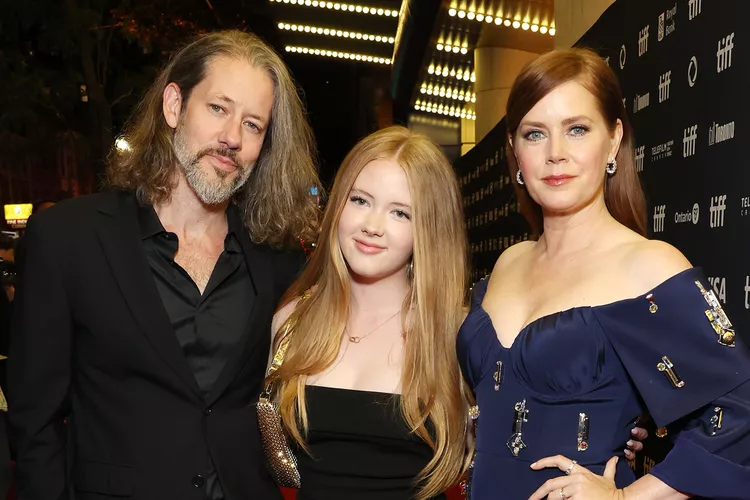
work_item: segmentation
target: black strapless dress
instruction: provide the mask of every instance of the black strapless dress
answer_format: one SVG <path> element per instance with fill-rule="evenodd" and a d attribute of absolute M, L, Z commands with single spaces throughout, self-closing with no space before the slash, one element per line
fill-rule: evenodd
<path fill-rule="evenodd" d="M 297 500 L 410 500 L 415 492 L 413 480 L 433 456 L 431 448 L 419 438 L 411 434 L 400 412 L 400 396 L 396 394 L 349 390 L 317 386 L 306 386 L 309 426 L 307 441 L 312 457 L 301 450 L 297 451 L 302 486 L 297 495 Z M 446 498 L 442 495 L 434 500 Z"/>

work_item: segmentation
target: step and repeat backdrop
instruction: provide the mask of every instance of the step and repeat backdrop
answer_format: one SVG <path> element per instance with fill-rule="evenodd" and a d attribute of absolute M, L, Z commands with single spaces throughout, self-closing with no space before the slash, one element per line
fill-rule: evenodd
<path fill-rule="evenodd" d="M 625 105 L 636 133 L 636 163 L 648 198 L 650 237 L 667 241 L 682 251 L 693 264 L 703 268 L 715 292 L 745 343 L 750 342 L 750 135 L 745 136 L 750 115 L 749 95 L 750 41 L 750 0 L 655 0 L 645 1 L 617 0 L 576 45 L 596 50 L 616 73 L 623 89 Z M 516 242 L 533 237 L 525 218 L 521 215 L 508 169 L 506 145 L 506 128 L 504 119 L 472 150 L 454 163 L 463 191 L 475 275 L 477 279 L 489 273 L 500 253 Z M 651 438 L 646 454 L 632 464 L 640 473 L 647 470 L 668 451 L 668 439 Z"/>

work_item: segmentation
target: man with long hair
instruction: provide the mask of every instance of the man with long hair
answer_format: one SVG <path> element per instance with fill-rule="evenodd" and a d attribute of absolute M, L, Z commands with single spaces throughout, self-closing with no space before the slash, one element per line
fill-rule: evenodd
<path fill-rule="evenodd" d="M 124 131 L 129 148 L 112 152 L 106 192 L 62 202 L 31 218 L 19 254 L 20 273 L 10 366 L 11 422 L 18 452 L 18 493 L 20 500 L 83 499 L 126 497 L 135 500 L 281 498 L 263 463 L 254 403 L 260 391 L 269 349 L 271 319 L 277 302 L 299 268 L 298 254 L 283 250 L 315 236 L 318 209 L 309 191 L 319 185 L 313 159 L 314 143 L 296 87 L 278 54 L 253 35 L 232 31 L 203 35 L 174 54 L 142 100 Z"/>

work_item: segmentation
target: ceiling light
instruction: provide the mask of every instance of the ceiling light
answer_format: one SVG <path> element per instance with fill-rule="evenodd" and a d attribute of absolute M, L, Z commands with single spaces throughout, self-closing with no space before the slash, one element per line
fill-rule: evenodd
<path fill-rule="evenodd" d="M 271 0 L 272 2 L 311 7 L 318 7 L 327 9 L 361 13 L 390 17 L 397 17 L 399 13 L 395 10 L 373 7 L 365 7 L 360 5 L 356 5 L 343 3 L 338 3 L 314 0 Z"/>
<path fill-rule="evenodd" d="M 364 34 L 326 28 L 312 26 L 292 25 L 285 23 L 279 23 L 279 28 L 283 30 L 299 31 L 310 32 L 316 34 L 321 34 L 346 38 L 353 38 L 369 40 L 384 43 L 395 43 L 395 38 L 380 35 Z"/>
<path fill-rule="evenodd" d="M 294 52 L 299 53 L 312 54 L 324 57 L 330 57 L 352 59 L 356 60 L 381 64 L 391 64 L 390 58 L 385 58 L 364 54 L 337 52 L 324 49 L 318 49 L 305 47 L 288 46 L 284 47 L 287 52 Z"/>

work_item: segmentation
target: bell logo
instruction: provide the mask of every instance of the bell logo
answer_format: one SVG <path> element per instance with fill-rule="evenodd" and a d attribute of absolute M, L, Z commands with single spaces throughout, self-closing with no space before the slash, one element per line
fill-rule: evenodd
<path fill-rule="evenodd" d="M 693 204 L 692 215 L 692 221 L 694 225 L 698 223 L 699 219 L 700 211 L 700 207 L 698 203 Z"/>
<path fill-rule="evenodd" d="M 700 14 L 701 14 L 702 0 L 689 0 L 688 2 L 689 16 L 689 20 L 692 20 Z"/>
<path fill-rule="evenodd" d="M 717 58 L 717 73 L 720 73 L 725 70 L 732 67 L 732 53 L 734 46 L 733 40 L 734 40 L 735 33 L 734 32 L 718 41 Z"/>
<path fill-rule="evenodd" d="M 688 83 L 691 88 L 695 85 L 697 79 L 698 73 L 698 64 L 696 56 L 692 56 L 689 63 L 687 75 L 688 77 Z"/>
<path fill-rule="evenodd" d="M 726 208 L 726 203 L 727 195 L 719 195 L 711 197 L 710 208 L 709 210 L 710 214 L 710 228 L 724 227 L 724 216 Z"/>
<path fill-rule="evenodd" d="M 659 104 L 669 99 L 670 95 L 671 74 L 671 70 L 665 73 L 659 77 L 659 87 L 658 85 L 659 93 Z"/>
<path fill-rule="evenodd" d="M 697 132 L 697 125 L 694 125 L 685 129 L 684 128 L 683 139 L 683 157 L 686 158 L 694 155 L 696 151 L 696 145 L 698 133 Z"/>
<path fill-rule="evenodd" d="M 659 233 L 664 231 L 666 215 L 666 205 L 658 205 L 654 207 L 653 222 L 653 233 Z"/>
<path fill-rule="evenodd" d="M 638 53 L 639 57 L 643 56 L 648 50 L 648 45 L 649 31 L 650 25 L 648 25 L 639 31 L 638 40 Z"/>

